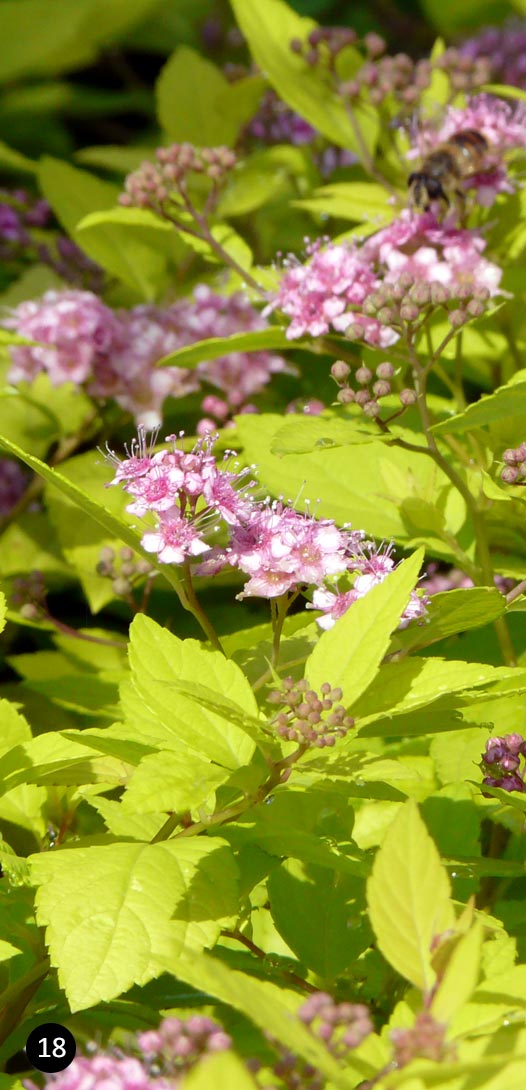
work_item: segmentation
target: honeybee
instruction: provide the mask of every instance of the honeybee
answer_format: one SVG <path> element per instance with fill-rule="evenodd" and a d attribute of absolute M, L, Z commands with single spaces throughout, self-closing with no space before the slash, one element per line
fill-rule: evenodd
<path fill-rule="evenodd" d="M 475 129 L 464 129 L 451 136 L 449 140 L 439 145 L 425 157 L 420 170 L 411 173 L 408 178 L 411 204 L 419 210 L 428 210 L 432 201 L 442 201 L 448 207 L 452 202 L 463 208 L 465 197 L 462 182 L 487 168 L 485 161 L 489 146 L 485 137 Z"/>

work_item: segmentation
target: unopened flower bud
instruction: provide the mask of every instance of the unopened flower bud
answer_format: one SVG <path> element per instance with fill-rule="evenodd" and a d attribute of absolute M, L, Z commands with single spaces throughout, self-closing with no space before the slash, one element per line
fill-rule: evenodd
<path fill-rule="evenodd" d="M 448 318 L 449 322 L 453 328 L 460 328 L 466 321 L 466 315 L 465 311 L 459 308 L 457 308 L 448 312 Z"/>
<path fill-rule="evenodd" d="M 520 475 L 518 468 L 509 465 L 504 468 L 501 473 L 501 478 L 504 483 L 510 484 L 514 484 L 518 480 Z"/>
<path fill-rule="evenodd" d="M 468 303 L 466 309 L 468 314 L 472 317 L 479 317 L 483 315 L 485 311 L 485 307 L 483 302 L 479 300 L 475 299 L 471 299 Z"/>
<path fill-rule="evenodd" d="M 355 398 L 355 392 L 351 389 L 347 387 L 339 390 L 337 396 L 337 401 L 342 404 L 354 402 Z"/>
<path fill-rule="evenodd" d="M 419 308 L 415 303 L 404 302 L 400 308 L 400 316 L 402 320 L 412 322 L 417 320 L 419 316 Z"/>
<path fill-rule="evenodd" d="M 122 576 L 119 576 L 112 581 L 112 589 L 114 594 L 119 597 L 126 597 L 131 591 L 131 587 L 128 579 Z"/>
<path fill-rule="evenodd" d="M 385 361 L 378 366 L 376 370 L 376 374 L 378 378 L 383 380 L 387 380 L 391 379 L 394 375 L 395 371 L 394 367 L 389 361 Z"/>
<path fill-rule="evenodd" d="M 441 305 L 448 301 L 450 297 L 450 293 L 447 287 L 440 283 L 434 283 L 431 285 L 430 296 L 431 302 L 435 305 Z"/>
<path fill-rule="evenodd" d="M 357 382 L 361 385 L 365 385 L 370 382 L 373 376 L 372 372 L 369 368 L 364 365 L 356 370 L 356 378 Z"/>
<path fill-rule="evenodd" d="M 34 603 L 30 602 L 27 602 L 20 606 L 20 616 L 29 621 L 34 621 L 40 619 L 43 615 L 41 607 Z"/>
<path fill-rule="evenodd" d="M 508 465 L 514 465 L 518 462 L 517 451 L 513 448 L 507 448 L 503 453 L 502 457 L 504 462 Z"/>
<path fill-rule="evenodd" d="M 373 392 L 376 398 L 384 397 L 390 394 L 391 390 L 391 385 L 388 381 L 384 380 L 380 380 L 373 384 Z"/>
<path fill-rule="evenodd" d="M 409 388 L 405 388 L 400 392 L 399 397 L 402 404 L 407 407 L 412 405 L 416 403 L 417 399 L 416 393 L 413 389 Z"/>
<path fill-rule="evenodd" d="M 378 416 L 380 411 L 380 408 L 377 402 L 373 400 L 371 400 L 364 405 L 363 408 L 364 413 L 368 416 L 374 418 Z"/>
<path fill-rule="evenodd" d="M 357 404 L 363 407 L 369 402 L 371 401 L 371 393 L 369 389 L 361 389 L 356 392 L 354 399 Z"/>
<path fill-rule="evenodd" d="M 341 383 L 345 382 L 349 376 L 350 372 L 350 367 L 344 360 L 336 360 L 331 367 L 331 375 L 336 382 Z"/>
<path fill-rule="evenodd" d="M 385 52 L 386 46 L 385 39 L 375 32 L 369 32 L 364 37 L 363 41 L 368 54 L 372 58 L 378 57 Z"/>

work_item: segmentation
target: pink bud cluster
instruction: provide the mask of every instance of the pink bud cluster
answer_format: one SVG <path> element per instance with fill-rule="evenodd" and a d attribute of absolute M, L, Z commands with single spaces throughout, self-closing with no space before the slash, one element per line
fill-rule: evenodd
<path fill-rule="evenodd" d="M 389 347 L 398 340 L 405 327 L 427 316 L 434 307 L 443 307 L 454 328 L 483 313 L 488 300 L 498 292 L 502 270 L 482 256 L 486 242 L 477 232 L 458 228 L 450 223 L 439 224 L 430 212 L 419 216 L 405 209 L 389 226 L 371 236 L 360 246 L 354 243 L 329 243 L 322 248 L 322 240 L 310 245 L 308 263 L 302 264 L 293 256 L 285 260 L 283 274 L 274 299 L 267 310 L 279 309 L 291 320 L 286 337 L 293 339 L 307 335 L 319 337 L 334 331 L 377 347 Z"/>
<path fill-rule="evenodd" d="M 501 473 L 501 479 L 508 484 L 522 484 L 526 483 L 526 443 L 522 442 L 517 448 L 508 448 L 503 453 L 503 459 L 505 465 Z"/>
<path fill-rule="evenodd" d="M 268 703 L 281 705 L 282 709 L 271 721 L 271 725 L 283 739 L 321 748 L 334 745 L 338 737 L 343 737 L 354 725 L 354 719 L 348 715 L 344 706 L 339 703 L 343 695 L 341 688 L 332 688 L 329 682 L 322 683 L 319 693 L 311 689 L 307 679 L 301 679 L 296 683 L 292 677 L 283 678 L 281 690 L 272 690 L 267 697 Z"/>
<path fill-rule="evenodd" d="M 398 1067 L 406 1066 L 412 1059 L 421 1058 L 437 1062 L 455 1058 L 454 1048 L 445 1041 L 446 1027 L 443 1023 L 436 1022 L 431 1013 L 424 1011 L 417 1015 L 413 1026 L 405 1029 L 399 1028 L 391 1030 L 390 1035 L 394 1050 L 394 1060 Z"/>
<path fill-rule="evenodd" d="M 358 1046 L 373 1030 L 369 1009 L 365 1005 L 346 1002 L 337 1003 L 326 992 L 314 992 L 302 1005 L 297 1013 L 298 1018 L 325 1047 L 330 1054 L 344 1063 L 350 1052 Z M 322 1090 L 326 1083 L 325 1076 L 312 1065 L 282 1046 L 268 1034 L 266 1035 L 278 1052 L 278 1058 L 272 1067 L 272 1074 L 277 1077 L 283 1090 Z M 276 1087 L 265 1086 L 265 1090 L 276 1090 Z M 254 1070 L 258 1070 L 259 1064 L 251 1064 Z"/>
<path fill-rule="evenodd" d="M 393 100 L 405 109 L 415 105 L 423 91 L 430 85 L 434 70 L 439 69 L 447 73 L 453 91 L 470 92 L 479 88 L 488 80 L 490 69 L 487 59 L 483 57 L 468 57 L 452 46 L 433 60 L 426 58 L 415 60 L 403 52 L 392 55 L 370 57 L 351 79 L 340 84 L 340 94 L 352 100 L 364 94 L 374 106 L 381 106 L 386 99 Z"/>
<path fill-rule="evenodd" d="M 138 169 L 127 176 L 125 183 L 125 191 L 119 198 L 119 203 L 125 206 L 149 208 L 156 212 L 169 215 L 175 201 L 177 207 L 178 197 L 186 193 L 187 183 L 191 175 L 203 175 L 211 182 L 214 192 L 224 183 L 236 164 L 235 154 L 228 147 L 206 148 L 197 148 L 189 143 L 175 144 L 165 148 L 158 148 L 155 153 L 155 164 L 145 160 Z"/>
<path fill-rule="evenodd" d="M 484 773 L 483 783 L 492 787 L 498 787 L 507 791 L 513 791 L 526 792 L 525 774 L 526 770 L 526 742 L 522 735 L 513 733 L 502 737 L 494 736 L 489 738 L 482 756 L 481 767 Z"/>
<path fill-rule="evenodd" d="M 137 1038 L 138 1045 L 146 1062 L 163 1076 L 172 1079 L 183 1074 L 192 1068 L 205 1055 L 227 1050 L 233 1045 L 230 1036 L 212 1019 L 203 1015 L 192 1015 L 184 1020 L 176 1017 L 165 1018 L 160 1024 L 157 1030 L 150 1030 L 140 1033 Z"/>
<path fill-rule="evenodd" d="M 351 28 L 338 26 L 324 27 L 318 26 L 309 33 L 305 41 L 295 38 L 290 41 L 290 48 L 293 53 L 303 56 L 309 66 L 314 67 L 321 63 L 332 68 L 339 54 L 347 48 L 354 45 L 358 39 L 357 33 Z M 384 47 L 383 40 L 376 35 L 369 35 L 370 39 L 382 43 L 382 50 Z"/>
<path fill-rule="evenodd" d="M 395 369 L 389 361 L 384 361 L 377 366 L 375 373 L 363 363 L 356 371 L 354 377 L 359 388 L 355 390 L 350 384 L 351 369 L 343 360 L 338 360 L 331 366 L 331 375 L 339 386 L 338 401 L 342 404 L 356 403 L 368 417 L 376 418 L 381 412 L 380 400 L 392 393 L 391 381 L 395 373 Z M 399 392 L 398 396 L 403 409 L 416 402 L 416 394 L 413 388 L 404 388 Z"/>
<path fill-rule="evenodd" d="M 206 285 L 198 285 L 193 295 L 164 308 L 148 305 L 113 311 L 91 292 L 70 291 L 48 291 L 40 300 L 23 302 L 3 322 L 4 327 L 40 344 L 33 346 L 15 346 L 10 349 L 12 364 L 9 374 L 10 382 L 30 381 L 41 371 L 46 371 L 55 386 L 68 381 L 85 385 L 91 395 L 98 398 L 113 398 L 140 423 L 149 428 L 159 425 L 164 400 L 168 397 L 180 398 L 199 389 L 201 382 L 215 386 L 223 395 L 208 403 L 205 410 L 221 422 L 246 405 L 247 399 L 261 391 L 276 372 L 289 370 L 282 357 L 265 351 L 250 353 L 231 353 L 211 361 L 203 360 L 194 372 L 178 367 L 155 368 L 156 363 L 165 356 L 198 340 L 266 328 L 266 322 L 240 292 L 227 297 L 216 294 Z"/>
<path fill-rule="evenodd" d="M 113 548 L 104 545 L 100 551 L 96 570 L 98 575 L 111 580 L 113 593 L 118 597 L 128 598 L 132 594 L 134 583 L 140 578 L 150 574 L 152 570 L 152 565 L 142 557 L 137 557 L 133 550 L 126 546 L 122 547 L 117 554 Z"/>
<path fill-rule="evenodd" d="M 93 1046 L 88 1046 L 89 1056 L 77 1055 L 66 1070 L 47 1079 L 45 1084 L 54 1090 L 134 1090 L 173 1090 L 180 1085 L 184 1075 L 195 1067 L 204 1056 L 231 1048 L 232 1041 L 219 1024 L 207 1016 L 193 1015 L 183 1020 L 175 1017 L 165 1018 L 156 1030 L 149 1030 L 139 1034 L 131 1043 L 130 1051 L 138 1052 L 140 1056 L 127 1054 L 121 1050 L 99 1051 Z M 36 1084 L 27 1081 L 27 1090 L 37 1090 Z"/>

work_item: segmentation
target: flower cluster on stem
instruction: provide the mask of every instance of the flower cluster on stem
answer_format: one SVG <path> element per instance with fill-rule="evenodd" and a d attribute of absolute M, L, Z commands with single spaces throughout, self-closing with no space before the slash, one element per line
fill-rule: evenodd
<path fill-rule="evenodd" d="M 339 703 L 343 695 L 341 688 L 332 688 L 329 682 L 322 683 L 319 693 L 311 689 L 306 678 L 295 682 L 292 677 L 283 678 L 281 690 L 272 690 L 267 697 L 269 703 L 280 705 L 281 709 L 272 720 L 270 724 L 283 739 L 319 748 L 334 745 L 338 737 L 343 737 L 354 725 L 354 719 L 348 715 L 344 706 Z"/>
<path fill-rule="evenodd" d="M 58 386 L 67 381 L 85 385 L 91 395 L 101 399 L 113 398 L 140 423 L 151 429 L 160 423 L 163 404 L 167 397 L 180 398 L 198 390 L 204 384 L 214 387 L 223 395 L 211 402 L 205 398 L 203 409 L 212 416 L 214 429 L 233 413 L 246 408 L 250 398 L 261 392 L 275 373 L 292 370 L 279 355 L 269 352 L 232 352 L 213 360 L 202 360 L 194 371 L 173 366 L 157 368 L 156 364 L 164 357 L 198 340 L 263 329 L 267 323 L 241 292 L 222 297 L 203 284 L 196 287 L 192 296 L 166 306 L 139 305 L 128 310 L 113 310 L 92 293 L 72 290 L 49 291 L 40 299 L 23 302 L 1 321 L 3 326 L 38 344 L 33 346 L 12 346 L 9 379 L 14 384 L 32 380 L 40 371 L 46 371 L 53 385 Z"/>
<path fill-rule="evenodd" d="M 503 270 L 483 256 L 486 241 L 477 232 L 457 227 L 451 223 L 439 223 L 430 211 L 420 215 L 405 209 L 390 225 L 370 237 L 362 244 L 329 242 L 323 248 L 321 239 L 308 246 L 309 259 L 304 265 L 295 257 L 287 258 L 275 297 L 264 313 L 278 308 L 290 321 L 286 336 L 291 340 L 307 335 L 318 337 L 333 332 L 345 334 L 347 338 L 384 348 L 394 345 L 406 328 L 421 324 L 438 308 L 444 312 L 453 330 L 484 313 L 489 300 L 498 293 Z"/>
<path fill-rule="evenodd" d="M 494 736 L 489 738 L 482 756 L 481 767 L 484 773 L 483 783 L 492 787 L 498 787 L 507 791 L 513 791 L 526 792 L 525 774 L 526 742 L 522 735 L 513 733 L 502 737 Z"/>

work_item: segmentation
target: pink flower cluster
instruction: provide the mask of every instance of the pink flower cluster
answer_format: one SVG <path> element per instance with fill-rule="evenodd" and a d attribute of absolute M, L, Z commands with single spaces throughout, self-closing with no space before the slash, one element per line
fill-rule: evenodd
<path fill-rule="evenodd" d="M 89 1057 L 77 1056 L 66 1070 L 48 1080 L 47 1085 L 56 1090 L 110 1090 L 146 1090 L 173 1090 L 173 1083 L 170 1079 L 153 1076 L 145 1065 L 136 1057 L 115 1055 L 101 1052 Z M 28 1090 L 38 1090 L 36 1084 L 27 1081 Z"/>
<path fill-rule="evenodd" d="M 363 255 L 372 264 L 382 271 L 382 280 L 384 284 L 396 285 L 402 273 L 409 273 L 415 283 L 440 284 L 448 288 L 450 297 L 483 288 L 492 296 L 497 293 L 502 275 L 502 269 L 482 256 L 486 243 L 482 236 L 475 231 L 456 227 L 450 221 L 439 224 L 431 212 L 416 215 L 407 209 L 388 226 L 368 238 L 362 248 Z"/>
<path fill-rule="evenodd" d="M 448 290 L 442 301 L 484 292 L 484 298 L 496 295 L 503 270 L 483 256 L 486 241 L 475 231 L 457 228 L 451 223 L 438 223 L 432 213 L 417 214 L 407 209 L 387 227 L 371 236 L 360 246 L 354 243 L 329 243 L 322 249 L 320 241 L 309 247 L 310 259 L 304 264 L 289 256 L 275 298 L 267 310 L 279 309 L 291 319 L 286 336 L 293 339 L 306 335 L 317 337 L 335 331 L 378 347 L 390 347 L 400 336 L 397 314 L 389 305 L 385 289 L 397 291 L 401 285 L 400 276 L 405 273 L 404 290 L 439 284 Z"/>
<path fill-rule="evenodd" d="M 307 513 L 298 512 L 280 501 L 258 503 L 251 491 L 257 482 L 248 479 L 251 469 L 240 469 L 232 460 L 233 452 L 227 452 L 222 466 L 218 464 L 213 452 L 214 437 L 204 437 L 189 453 L 182 450 L 175 436 L 166 437 L 171 447 L 156 452 L 147 446 L 145 432 L 141 431 L 124 461 L 109 453 L 117 469 L 112 484 L 121 484 L 133 498 L 126 510 L 140 518 L 154 515 L 155 527 L 145 529 L 142 538 L 143 549 L 157 556 L 160 563 L 179 564 L 205 554 L 198 567 L 198 575 L 214 576 L 229 566 L 247 575 L 248 579 L 238 598 L 254 596 L 272 598 L 288 594 L 294 595 L 306 587 L 315 587 L 312 607 L 322 611 L 321 627 L 330 628 L 353 602 L 386 577 L 396 567 L 390 549 L 379 550 L 370 542 L 363 544 L 364 532 L 337 528 L 331 519 L 317 519 Z M 414 592 L 404 614 L 403 623 L 425 614 L 425 601 Z M 327 589 L 324 582 L 343 575 L 356 577 L 351 591 L 341 592 Z M 206 533 L 221 521 L 228 538 L 226 545 L 211 548 Z"/>
<path fill-rule="evenodd" d="M 469 99 L 464 108 L 449 106 L 439 127 L 423 125 L 417 135 L 417 145 L 411 157 L 416 154 L 424 156 L 439 144 L 448 141 L 453 135 L 464 130 L 477 130 L 486 140 L 488 145 L 487 162 L 483 170 L 464 180 L 464 188 L 475 189 L 477 202 L 485 206 L 490 206 L 500 192 L 513 192 L 515 187 L 508 175 L 503 157 L 506 152 L 524 147 L 524 134 L 526 122 L 526 104 L 522 102 L 512 102 L 487 94 L 480 94 Z"/>
<path fill-rule="evenodd" d="M 226 453 L 224 466 L 220 468 L 213 453 L 214 439 L 206 436 L 196 444 L 192 451 L 186 452 L 178 446 L 178 436 L 165 437 L 172 447 L 154 453 L 152 449 L 148 450 L 144 430 L 139 428 L 139 436 L 125 460 L 121 461 L 110 452 L 110 458 L 117 466 L 113 484 L 123 483 L 126 491 L 133 496 L 133 502 L 126 507 L 128 511 L 142 518 L 151 511 L 158 521 L 155 529 L 146 531 L 141 539 L 144 550 L 156 554 L 161 563 L 180 564 L 190 557 L 195 557 L 211 549 L 204 537 L 205 531 L 221 517 L 228 526 L 248 514 L 250 503 L 243 491 L 254 483 L 247 480 L 249 469 L 228 468 L 231 452 Z"/>
<path fill-rule="evenodd" d="M 180 1085 L 180 1079 L 197 1064 L 204 1055 L 229 1049 L 232 1041 L 219 1024 L 206 1016 L 194 1015 L 183 1020 L 173 1017 L 164 1018 L 157 1030 L 149 1030 L 137 1035 L 136 1047 L 140 1053 L 140 1058 L 124 1054 L 120 1051 L 96 1052 L 90 1056 L 77 1056 L 66 1070 L 47 1079 L 47 1087 L 52 1086 L 54 1090 L 171 1090 Z M 39 1090 L 33 1082 L 27 1082 L 27 1090 Z"/>
<path fill-rule="evenodd" d="M 333 627 L 336 621 L 343 615 L 354 602 L 363 597 L 375 586 L 383 582 L 389 573 L 395 569 L 396 565 L 392 555 L 392 546 L 378 549 L 369 541 L 355 548 L 347 564 L 347 570 L 355 576 L 352 588 L 343 591 L 321 587 L 315 590 L 312 596 L 312 608 L 322 611 L 321 616 L 317 618 L 317 622 L 322 629 L 327 630 Z M 421 620 L 426 616 L 427 595 L 419 595 L 416 591 L 412 591 L 407 605 L 401 619 L 399 628 L 405 628 L 411 620 Z"/>
<path fill-rule="evenodd" d="M 395 330 L 360 311 L 361 307 L 380 282 L 374 267 L 362 250 L 349 243 L 328 243 L 323 249 L 321 240 L 308 246 L 309 260 L 305 265 L 292 255 L 284 261 L 285 271 L 274 300 L 266 310 L 279 309 L 291 320 L 287 333 L 287 339 L 296 339 L 307 334 L 316 337 L 329 333 L 331 328 L 337 332 L 345 332 L 351 325 L 360 327 L 357 332 L 367 343 L 386 348 L 397 341 L 398 335 Z"/>
<path fill-rule="evenodd" d="M 193 298 L 184 299 L 164 308 L 146 304 L 114 312 L 92 293 L 73 290 L 47 292 L 40 300 L 23 302 L 3 321 L 3 325 L 39 345 L 10 347 L 12 365 L 9 375 L 10 382 L 30 381 L 41 371 L 47 371 L 54 386 L 68 381 L 87 385 L 88 392 L 94 397 L 113 398 L 148 429 L 160 424 L 162 404 L 168 396 L 179 398 L 199 389 L 201 382 L 209 383 L 223 392 L 224 400 L 217 397 L 208 406 L 220 420 L 243 406 L 248 397 L 262 390 L 274 373 L 286 370 L 285 360 L 269 352 L 231 353 L 212 361 L 202 361 L 194 372 L 175 367 L 156 368 L 156 363 L 165 356 L 198 340 L 265 328 L 265 321 L 240 293 L 227 297 L 217 295 L 205 284 L 195 289 Z"/>

